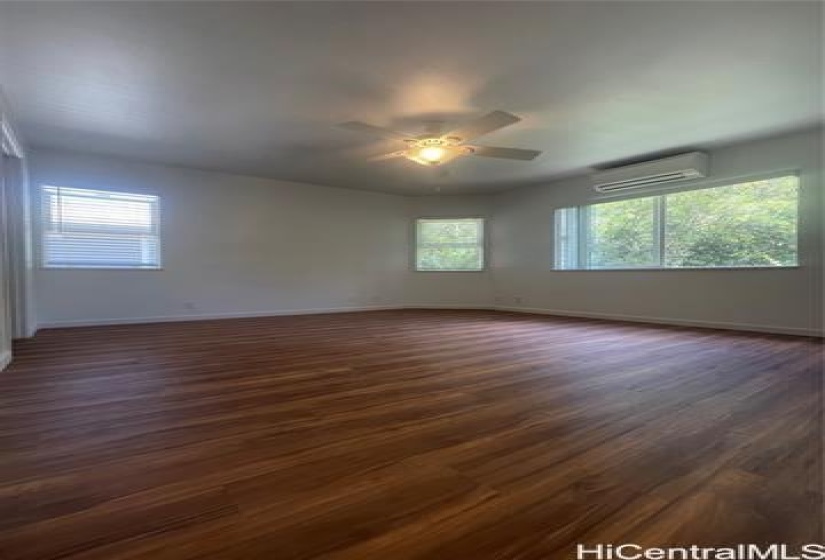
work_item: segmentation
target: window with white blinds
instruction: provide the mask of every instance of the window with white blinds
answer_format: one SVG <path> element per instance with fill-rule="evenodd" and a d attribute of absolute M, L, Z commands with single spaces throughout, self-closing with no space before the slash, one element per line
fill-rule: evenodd
<path fill-rule="evenodd" d="M 159 208 L 158 196 L 65 187 L 43 186 L 41 193 L 42 215 L 42 260 L 44 267 L 77 268 L 132 268 L 151 269 L 160 267 Z"/>

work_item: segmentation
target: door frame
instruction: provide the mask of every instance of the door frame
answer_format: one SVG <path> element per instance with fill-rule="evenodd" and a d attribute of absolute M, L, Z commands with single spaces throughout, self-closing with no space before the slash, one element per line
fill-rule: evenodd
<path fill-rule="evenodd" d="M 26 152 L 8 117 L 8 113 L 0 103 L 0 149 L 9 168 L 3 170 L 6 187 L 6 206 L 4 210 L 8 220 L 8 241 L 6 245 L 8 253 L 10 310 L 11 314 L 11 335 L 13 339 L 32 337 L 36 331 L 36 323 L 34 319 L 33 290 L 33 279 L 30 198 Z"/>

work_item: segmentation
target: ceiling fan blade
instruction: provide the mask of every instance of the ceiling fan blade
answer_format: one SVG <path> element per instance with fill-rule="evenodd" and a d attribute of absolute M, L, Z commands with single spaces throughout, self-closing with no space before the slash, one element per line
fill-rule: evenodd
<path fill-rule="evenodd" d="M 380 155 L 373 156 L 366 159 L 371 162 L 388 160 L 406 156 L 407 152 L 406 150 L 398 151 Z"/>
<path fill-rule="evenodd" d="M 522 119 L 510 113 L 497 110 L 467 123 L 444 136 L 458 138 L 463 142 L 476 138 L 520 121 Z"/>
<path fill-rule="evenodd" d="M 337 127 L 347 130 L 364 133 L 383 138 L 393 140 L 397 140 L 401 141 L 410 140 L 412 136 L 381 127 L 358 121 L 350 121 L 344 123 L 338 124 Z"/>
<path fill-rule="evenodd" d="M 473 146 L 473 151 L 471 155 L 508 159 L 528 161 L 534 159 L 543 152 L 536 150 L 514 148 L 500 147 Z"/>

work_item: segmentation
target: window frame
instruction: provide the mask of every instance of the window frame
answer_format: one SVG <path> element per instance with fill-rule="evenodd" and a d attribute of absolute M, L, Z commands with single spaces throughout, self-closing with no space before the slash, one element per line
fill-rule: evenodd
<path fill-rule="evenodd" d="M 488 265 L 487 226 L 487 218 L 482 216 L 420 216 L 413 219 L 412 225 L 413 231 L 412 235 L 413 245 L 411 267 L 414 272 L 429 273 L 473 273 L 486 272 Z M 419 268 L 418 263 L 419 262 L 418 255 L 420 246 L 419 241 L 419 223 L 423 221 L 458 221 L 462 220 L 474 220 L 481 224 L 481 231 L 479 243 L 472 245 L 481 249 L 481 267 L 477 269 L 439 269 Z M 457 244 L 455 245 L 469 246 L 469 244 Z"/>
<path fill-rule="evenodd" d="M 81 187 L 70 185 L 59 185 L 47 183 L 38 185 L 35 208 L 37 212 L 36 231 L 39 238 L 36 244 L 36 262 L 38 267 L 44 270 L 77 271 L 100 270 L 123 271 L 163 271 L 163 257 L 161 195 L 149 192 L 138 192 L 97 188 Z M 154 203 L 153 223 L 157 245 L 157 264 L 152 266 L 112 265 L 98 265 L 76 264 L 71 265 L 55 264 L 49 264 L 46 260 L 46 237 L 47 229 L 45 221 L 47 217 L 44 211 L 46 188 L 62 188 L 110 193 L 131 196 L 146 196 L 155 198 Z"/>
<path fill-rule="evenodd" d="M 687 186 L 677 185 L 662 187 L 650 187 L 631 194 L 614 194 L 606 195 L 576 206 L 566 206 L 555 208 L 551 228 L 553 241 L 552 246 L 551 271 L 556 272 L 615 272 L 652 271 L 713 271 L 736 270 L 770 270 L 797 269 L 801 268 L 801 234 L 803 185 L 801 169 L 795 168 L 768 173 L 734 177 L 691 184 Z M 732 186 L 744 183 L 770 180 L 794 175 L 797 179 L 796 251 L 796 264 L 775 266 L 763 265 L 688 266 L 680 267 L 665 266 L 665 243 L 666 229 L 664 217 L 667 210 L 667 195 Z M 655 266 L 589 268 L 588 250 L 589 238 L 588 229 L 589 207 L 599 204 L 654 197 L 658 199 L 655 218 L 658 232 L 655 249 L 660 265 Z M 560 241 L 557 234 L 558 211 L 576 208 L 578 212 L 576 239 L 577 261 L 580 265 L 575 268 L 559 268 Z"/>

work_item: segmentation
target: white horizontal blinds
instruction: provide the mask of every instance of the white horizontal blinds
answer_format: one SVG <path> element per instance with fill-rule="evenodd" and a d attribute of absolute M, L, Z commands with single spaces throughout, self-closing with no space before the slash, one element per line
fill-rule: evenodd
<path fill-rule="evenodd" d="M 575 207 L 571 208 L 555 209 L 555 268 L 560 269 L 574 269 L 579 267 L 579 245 L 578 241 L 579 233 L 579 208 Z"/>
<path fill-rule="evenodd" d="M 433 219 L 417 219 L 416 244 L 416 269 L 420 271 L 478 271 L 484 269 L 484 220 L 480 218 Z"/>
<path fill-rule="evenodd" d="M 42 192 L 43 246 L 43 262 L 45 266 L 66 267 L 158 268 L 160 263 L 158 220 L 159 201 L 157 196 L 64 187 L 44 186 Z"/>

